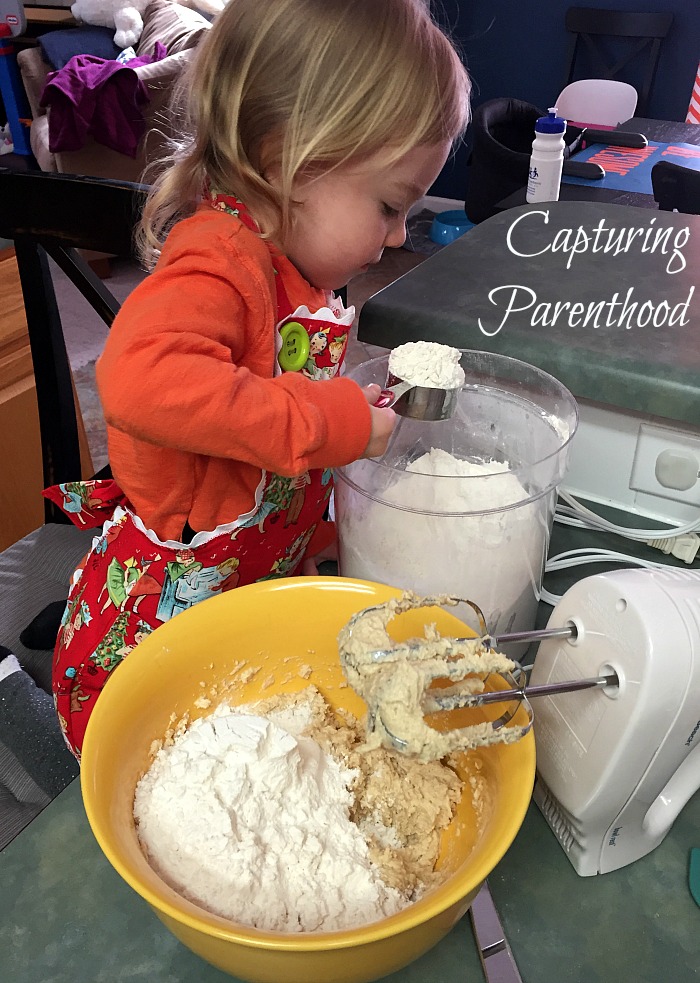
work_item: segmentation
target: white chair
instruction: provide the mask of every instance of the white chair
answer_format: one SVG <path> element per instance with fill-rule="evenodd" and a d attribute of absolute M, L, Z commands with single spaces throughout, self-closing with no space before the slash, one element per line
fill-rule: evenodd
<path fill-rule="evenodd" d="M 638 96 L 636 89 L 630 84 L 616 80 L 602 79 L 582 79 L 569 84 L 563 89 L 555 103 L 559 115 L 573 123 L 595 127 L 614 127 L 632 117 L 637 106 Z"/>

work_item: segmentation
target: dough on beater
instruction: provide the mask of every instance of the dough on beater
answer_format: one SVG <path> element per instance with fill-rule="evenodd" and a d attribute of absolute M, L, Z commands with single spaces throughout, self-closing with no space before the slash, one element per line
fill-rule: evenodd
<path fill-rule="evenodd" d="M 488 636 L 459 641 L 439 634 L 434 625 L 426 626 L 424 638 L 396 644 L 387 633 L 387 625 L 397 615 L 417 607 L 459 604 L 461 599 L 447 595 L 420 597 L 407 590 L 400 597 L 357 613 L 340 632 L 338 641 L 341 663 L 350 685 L 367 703 L 367 748 L 400 746 L 401 752 L 423 762 L 436 761 L 457 750 L 465 750 L 497 743 L 511 743 L 521 738 L 528 729 L 516 726 L 495 728 L 489 721 L 443 732 L 430 727 L 424 720 L 423 703 L 427 689 L 435 678 L 460 679 L 460 691 L 482 692 L 484 687 L 480 676 L 513 671 L 516 664 L 487 645 Z M 376 652 L 386 653 L 381 660 L 375 658 Z"/>

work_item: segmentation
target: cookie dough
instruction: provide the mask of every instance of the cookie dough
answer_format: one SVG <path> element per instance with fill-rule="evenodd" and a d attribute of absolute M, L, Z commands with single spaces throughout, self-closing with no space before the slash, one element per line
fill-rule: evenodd
<path fill-rule="evenodd" d="M 447 595 L 420 597 L 411 592 L 404 592 L 400 597 L 357 613 L 341 631 L 338 640 L 341 663 L 350 685 L 367 703 L 367 748 L 392 747 L 423 762 L 437 761 L 455 750 L 465 750 L 496 743 L 510 743 L 521 738 L 528 728 L 497 726 L 488 721 L 442 732 L 428 725 L 424 719 L 427 690 L 435 679 L 444 679 L 460 685 L 439 691 L 441 696 L 453 693 L 483 692 L 483 678 L 490 673 L 512 672 L 516 663 L 489 647 L 488 636 L 462 640 L 441 636 L 434 625 L 426 626 L 424 638 L 397 643 L 388 634 L 387 625 L 396 616 L 416 607 L 457 605 L 461 599 Z"/>

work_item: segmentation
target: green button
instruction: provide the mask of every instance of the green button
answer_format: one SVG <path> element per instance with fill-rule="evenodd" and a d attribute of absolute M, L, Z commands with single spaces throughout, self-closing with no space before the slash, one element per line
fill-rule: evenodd
<path fill-rule="evenodd" d="M 282 344 L 278 357 L 279 366 L 285 371 L 298 371 L 302 369 L 308 360 L 310 346 L 308 333 L 302 324 L 291 320 L 280 329 Z"/>

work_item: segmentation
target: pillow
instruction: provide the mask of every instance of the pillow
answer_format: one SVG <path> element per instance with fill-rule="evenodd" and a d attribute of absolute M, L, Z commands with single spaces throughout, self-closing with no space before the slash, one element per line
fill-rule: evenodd
<path fill-rule="evenodd" d="M 87 25 L 76 28 L 49 32 L 37 38 L 44 60 L 55 70 L 63 68 L 74 55 L 91 55 L 114 61 L 121 50 L 114 42 L 114 29 Z"/>
<path fill-rule="evenodd" d="M 168 0 L 152 0 L 143 14 L 144 27 L 137 48 L 137 55 L 152 55 L 156 41 L 160 41 L 166 48 L 169 56 L 196 46 L 204 34 L 211 26 L 207 19 L 195 11 Z"/>

